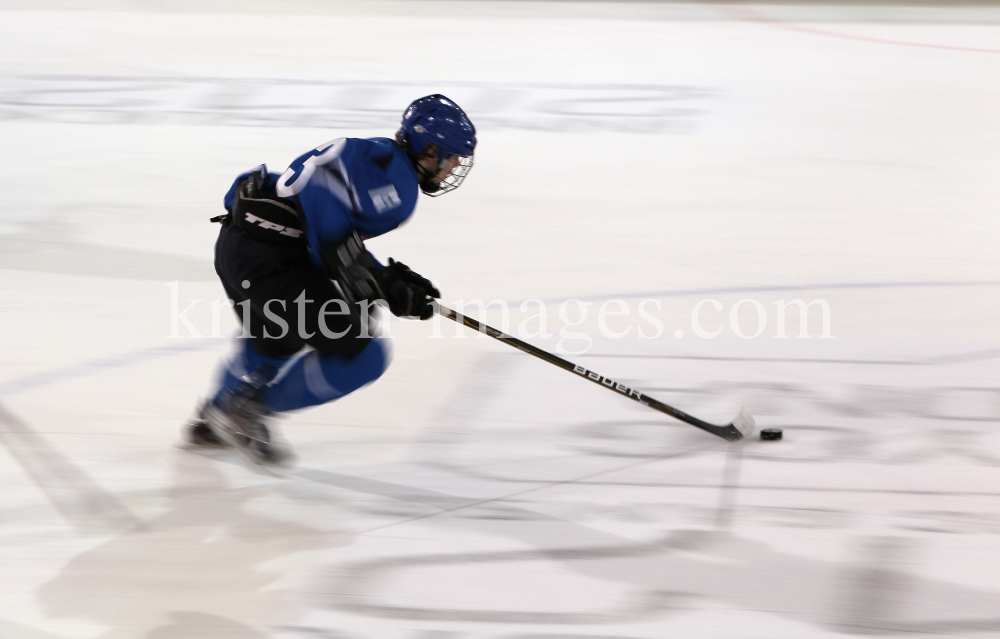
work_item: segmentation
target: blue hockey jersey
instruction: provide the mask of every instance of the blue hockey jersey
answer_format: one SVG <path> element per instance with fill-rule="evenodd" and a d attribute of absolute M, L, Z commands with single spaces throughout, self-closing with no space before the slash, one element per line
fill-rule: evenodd
<path fill-rule="evenodd" d="M 338 138 L 306 153 L 295 160 L 282 175 L 267 172 L 266 166 L 262 165 L 237 177 L 224 199 L 226 209 L 231 210 L 238 183 L 255 171 L 268 174 L 267 190 L 280 197 L 296 200 L 302 213 L 307 245 L 313 264 L 320 269 L 325 269 L 320 255 L 324 247 L 341 242 L 355 230 L 364 239 L 376 237 L 397 228 L 413 214 L 419 192 L 417 174 L 404 150 L 390 138 Z"/>

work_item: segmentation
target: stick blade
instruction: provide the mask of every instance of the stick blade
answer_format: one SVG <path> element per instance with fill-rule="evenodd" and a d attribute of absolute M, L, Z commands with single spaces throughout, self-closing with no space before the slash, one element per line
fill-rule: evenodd
<path fill-rule="evenodd" d="M 741 409 L 732 422 L 732 426 L 738 430 L 742 438 L 749 436 L 754 432 L 755 426 L 755 422 L 752 416 L 746 407 L 741 407 Z"/>

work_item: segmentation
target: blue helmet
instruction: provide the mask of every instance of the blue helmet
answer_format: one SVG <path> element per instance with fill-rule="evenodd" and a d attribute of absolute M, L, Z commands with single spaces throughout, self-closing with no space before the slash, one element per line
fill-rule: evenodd
<path fill-rule="evenodd" d="M 421 191 L 428 195 L 437 196 L 457 188 L 472 168 L 476 137 L 475 128 L 463 110 L 451 100 L 439 93 L 415 100 L 404 112 L 397 140 L 410 157 L 418 174 Z M 428 167 L 428 159 L 436 161 L 437 170 Z"/>

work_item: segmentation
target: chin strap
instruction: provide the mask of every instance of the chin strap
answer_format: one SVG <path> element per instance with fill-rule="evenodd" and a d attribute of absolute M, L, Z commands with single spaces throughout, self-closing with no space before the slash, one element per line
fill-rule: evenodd
<path fill-rule="evenodd" d="M 420 165 L 419 160 L 425 157 L 430 157 L 415 152 L 409 148 L 409 142 L 408 137 L 404 134 L 400 134 L 401 140 L 397 139 L 396 142 L 407 155 L 418 176 L 418 184 L 423 194 L 432 195 L 440 194 L 443 188 L 441 184 L 433 182 L 432 179 L 436 174 L 436 172 L 432 172 Z"/>

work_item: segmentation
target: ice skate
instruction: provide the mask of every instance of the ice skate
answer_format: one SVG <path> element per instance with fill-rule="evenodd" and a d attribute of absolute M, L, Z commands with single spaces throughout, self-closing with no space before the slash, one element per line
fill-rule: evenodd
<path fill-rule="evenodd" d="M 187 422 L 183 426 L 182 431 L 185 442 L 189 447 L 210 449 L 226 447 L 225 442 L 215 434 L 209 426 L 205 417 L 207 402 L 199 408 L 197 417 Z"/>
<path fill-rule="evenodd" d="M 254 383 L 253 376 L 246 376 L 236 388 L 226 390 L 218 400 L 207 403 L 201 412 L 204 420 L 203 424 L 214 438 L 220 441 L 222 446 L 232 447 L 244 455 L 254 463 L 269 466 L 288 466 L 293 460 L 293 456 L 287 447 L 275 441 L 265 421 L 271 413 L 257 398 L 260 386 Z M 196 424 L 191 431 L 192 436 L 201 436 L 205 431 Z"/>

